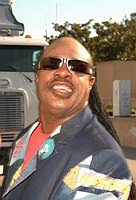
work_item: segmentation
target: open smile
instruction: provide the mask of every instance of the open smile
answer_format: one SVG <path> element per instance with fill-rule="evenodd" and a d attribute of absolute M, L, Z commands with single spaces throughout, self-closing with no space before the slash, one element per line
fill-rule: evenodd
<path fill-rule="evenodd" d="M 73 85 L 67 82 L 66 82 L 55 81 L 51 83 L 49 89 L 52 93 L 53 95 L 59 98 L 65 99 L 66 98 L 70 98 L 74 92 L 74 88 Z"/>

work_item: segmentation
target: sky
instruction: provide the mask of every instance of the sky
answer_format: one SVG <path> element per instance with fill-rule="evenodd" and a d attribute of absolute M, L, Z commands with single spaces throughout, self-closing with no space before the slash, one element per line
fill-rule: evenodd
<path fill-rule="evenodd" d="M 108 21 L 112 18 L 111 22 L 116 22 L 120 23 L 125 16 L 130 20 L 130 14 L 136 12 L 136 0 L 36 0 L 14 0 L 13 12 L 17 21 L 23 23 L 25 27 L 25 31 L 24 35 L 30 35 L 34 38 L 43 38 L 46 32 L 49 37 L 51 34 L 55 34 L 52 23 L 58 23 L 63 25 L 67 21 L 70 23 L 85 23 L 91 19 L 93 19 L 93 23 L 98 22 L 100 23 L 104 21 Z"/>

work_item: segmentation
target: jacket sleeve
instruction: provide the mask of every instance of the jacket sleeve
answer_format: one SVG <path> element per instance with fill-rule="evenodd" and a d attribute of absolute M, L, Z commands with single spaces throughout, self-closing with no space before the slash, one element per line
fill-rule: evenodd
<path fill-rule="evenodd" d="M 73 169 L 70 172 L 65 178 L 64 181 L 67 186 L 71 187 L 72 190 L 76 191 L 74 199 L 77 200 L 97 200 L 101 199 L 106 200 L 127 200 L 130 192 L 130 188 L 132 183 L 132 178 L 124 157 L 118 153 L 111 150 L 104 150 L 99 152 L 98 152 L 93 155 L 89 158 L 86 159 L 80 163 Z M 71 177 L 73 182 L 69 182 Z"/>

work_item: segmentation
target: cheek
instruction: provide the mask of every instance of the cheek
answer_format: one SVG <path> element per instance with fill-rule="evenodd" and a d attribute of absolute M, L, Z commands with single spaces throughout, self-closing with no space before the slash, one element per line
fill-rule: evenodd
<path fill-rule="evenodd" d="M 81 89 L 83 93 L 84 90 L 85 92 L 90 91 L 91 87 L 91 85 L 89 79 L 85 77 L 81 77 L 80 80 L 79 87 L 80 85 L 80 91 Z"/>
<path fill-rule="evenodd" d="M 47 83 L 50 78 L 49 74 L 48 76 L 48 71 L 39 71 L 39 72 L 36 77 L 36 82 L 37 90 L 39 91 L 40 89 L 40 91 L 45 89 L 47 87 Z"/>
<path fill-rule="evenodd" d="M 45 81 L 45 80 L 40 77 L 39 78 L 37 82 L 36 81 L 37 93 L 39 100 L 44 98 L 45 94 L 47 93 L 46 86 L 47 85 Z"/>
<path fill-rule="evenodd" d="M 83 100 L 87 101 L 85 100 L 88 100 L 90 92 L 92 86 L 90 85 L 90 81 L 88 79 L 82 78 L 80 79 L 79 90 L 80 96 Z"/>

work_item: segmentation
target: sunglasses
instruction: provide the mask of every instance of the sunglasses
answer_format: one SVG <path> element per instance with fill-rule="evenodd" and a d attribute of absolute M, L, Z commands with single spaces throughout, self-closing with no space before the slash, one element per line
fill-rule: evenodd
<path fill-rule="evenodd" d="M 45 58 L 39 63 L 38 70 L 56 70 L 60 68 L 63 64 L 66 64 L 68 69 L 72 71 L 80 73 L 89 74 L 91 75 L 92 73 L 92 65 L 84 61 L 74 59 L 62 58 L 49 57 Z"/>

